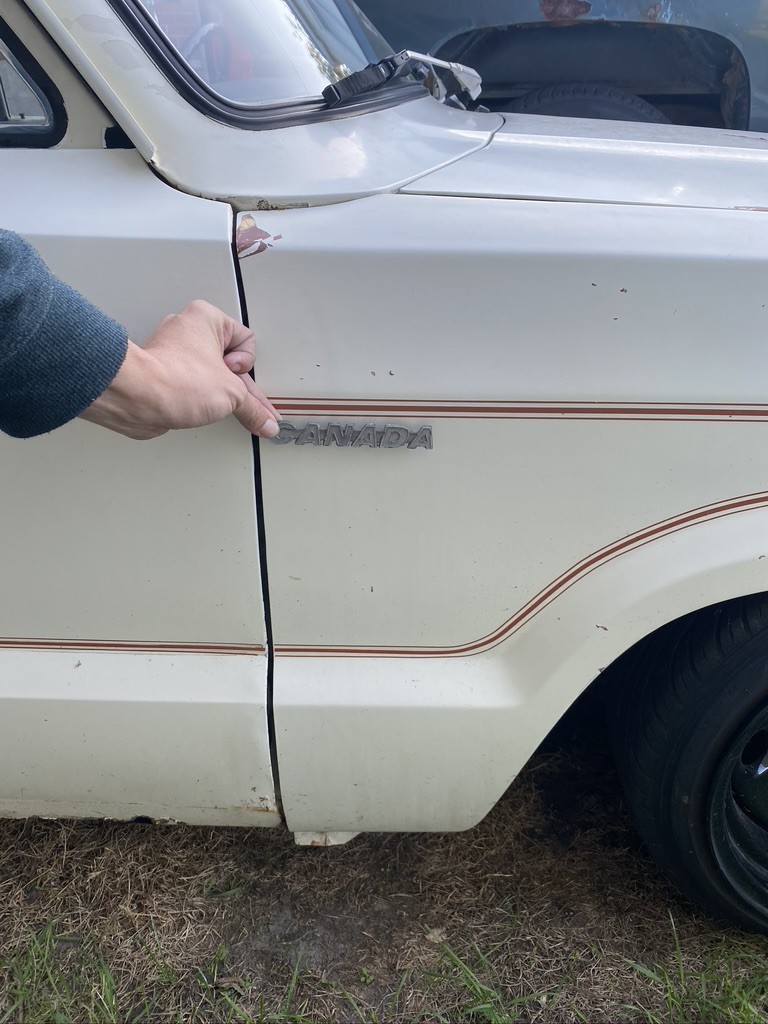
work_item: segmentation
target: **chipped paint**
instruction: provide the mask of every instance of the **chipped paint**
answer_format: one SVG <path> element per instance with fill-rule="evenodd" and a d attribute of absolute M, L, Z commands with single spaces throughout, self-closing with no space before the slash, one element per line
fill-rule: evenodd
<path fill-rule="evenodd" d="M 659 20 L 662 10 L 662 3 L 654 3 L 649 6 L 645 12 L 645 19 L 652 22 L 656 22 Z"/>
<path fill-rule="evenodd" d="M 234 806 L 232 810 L 245 812 L 250 814 L 273 813 L 276 811 L 276 807 L 266 796 L 260 796 L 255 800 L 247 800 Z"/>
<path fill-rule="evenodd" d="M 540 6 L 543 16 L 550 21 L 572 21 L 590 13 L 593 5 L 587 0 L 541 0 Z"/>
<path fill-rule="evenodd" d="M 251 214 L 243 214 L 239 220 L 236 233 L 236 250 L 238 257 L 242 258 L 261 253 L 272 247 L 275 242 L 282 239 L 282 234 L 272 235 L 263 229 L 259 228 Z"/>
<path fill-rule="evenodd" d="M 310 203 L 303 201 L 276 203 L 263 198 L 257 200 L 252 204 L 255 209 L 261 212 L 279 211 L 297 209 L 304 209 L 309 208 Z"/>

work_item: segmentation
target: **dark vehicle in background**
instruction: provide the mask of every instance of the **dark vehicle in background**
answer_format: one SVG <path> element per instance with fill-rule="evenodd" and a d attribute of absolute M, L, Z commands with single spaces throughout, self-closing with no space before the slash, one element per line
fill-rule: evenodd
<path fill-rule="evenodd" d="M 491 109 L 544 114 L 677 123 L 741 130 L 768 131 L 768 0 L 735 0 L 731 3 L 689 0 L 476 0 L 359 0 L 359 5 L 396 50 L 407 48 L 474 67 L 483 77 L 482 102 Z"/>

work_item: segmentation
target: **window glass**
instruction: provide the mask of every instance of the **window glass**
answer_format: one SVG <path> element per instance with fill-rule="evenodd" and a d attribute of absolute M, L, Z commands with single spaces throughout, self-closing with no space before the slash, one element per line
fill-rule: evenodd
<path fill-rule="evenodd" d="M 15 134 L 27 132 L 35 134 L 49 132 L 53 126 L 53 117 L 48 101 L 11 54 L 4 42 L 0 38 L 0 134 L 11 132 Z"/>
<path fill-rule="evenodd" d="M 365 16 L 349 0 L 136 0 L 189 69 L 216 94 L 227 101 L 250 106 L 319 98 L 324 88 L 390 53 L 390 49 Z"/>

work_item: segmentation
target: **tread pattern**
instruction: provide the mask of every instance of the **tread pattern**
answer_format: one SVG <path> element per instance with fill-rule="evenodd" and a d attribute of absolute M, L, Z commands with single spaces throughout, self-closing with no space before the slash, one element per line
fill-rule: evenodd
<path fill-rule="evenodd" d="M 768 595 L 755 595 L 708 608 L 662 628 L 633 649 L 610 670 L 609 723 L 617 768 L 639 831 L 660 866 L 686 894 L 713 914 L 754 930 L 768 931 L 768 922 L 728 891 L 725 879 L 721 890 L 699 868 L 693 846 L 682 847 L 680 824 L 687 812 L 673 804 L 674 778 L 684 748 L 698 730 L 716 737 L 718 726 L 730 709 L 768 700 L 768 680 L 761 682 L 763 693 L 745 688 L 737 667 L 745 657 L 764 652 L 768 663 Z"/>
<path fill-rule="evenodd" d="M 518 113 L 536 113 L 545 115 L 597 117 L 604 119 L 631 120 L 654 123 L 670 123 L 669 119 L 658 109 L 635 94 L 606 85 L 573 83 L 547 86 L 528 93 L 518 98 L 510 105 L 509 110 Z M 606 113 L 589 113 L 589 108 L 596 109 L 602 108 Z M 584 108 L 584 114 L 577 111 L 580 106 Z"/>

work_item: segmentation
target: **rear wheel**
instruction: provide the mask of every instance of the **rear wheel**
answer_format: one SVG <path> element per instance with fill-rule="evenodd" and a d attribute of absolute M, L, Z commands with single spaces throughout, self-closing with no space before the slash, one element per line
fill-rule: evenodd
<path fill-rule="evenodd" d="M 511 112 L 547 115 L 659 123 L 671 123 L 660 110 L 632 93 L 600 84 L 569 84 L 545 87 L 528 93 L 513 101 L 508 108 Z"/>
<path fill-rule="evenodd" d="M 733 601 L 687 618 L 645 640 L 624 662 L 621 679 L 616 679 L 612 712 L 612 741 L 620 775 L 639 830 L 656 860 L 681 890 L 711 914 L 750 930 L 768 932 L 768 598 L 761 596 Z"/>

